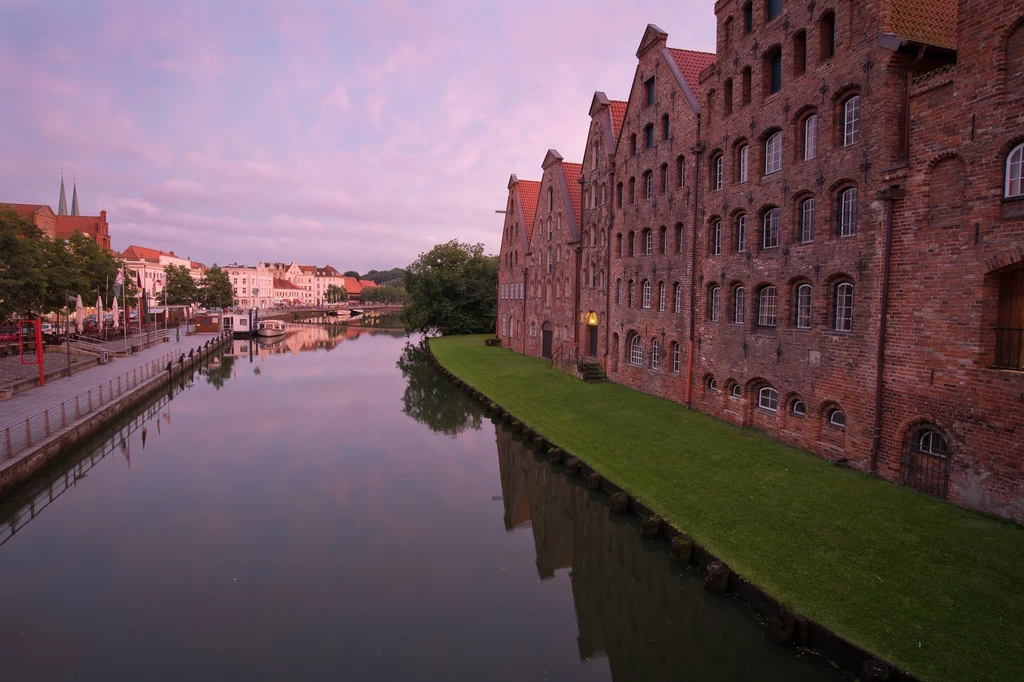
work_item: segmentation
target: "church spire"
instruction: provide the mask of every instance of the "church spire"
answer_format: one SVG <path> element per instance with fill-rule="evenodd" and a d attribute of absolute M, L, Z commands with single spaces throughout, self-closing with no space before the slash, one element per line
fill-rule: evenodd
<path fill-rule="evenodd" d="M 64 216 L 68 215 L 66 197 L 63 176 L 61 172 L 61 180 L 59 201 L 58 210 L 58 215 Z"/>
<path fill-rule="evenodd" d="M 72 216 L 78 216 L 79 212 L 77 192 L 77 185 L 76 180 L 73 184 L 73 195 L 71 213 Z"/>

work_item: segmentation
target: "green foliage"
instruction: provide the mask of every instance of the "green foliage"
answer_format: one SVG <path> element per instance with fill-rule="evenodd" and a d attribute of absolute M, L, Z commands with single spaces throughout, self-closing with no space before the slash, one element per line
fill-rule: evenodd
<path fill-rule="evenodd" d="M 329 303 L 340 303 L 348 300 L 348 293 L 344 286 L 340 286 L 332 284 L 327 287 L 325 294 L 326 301 Z"/>
<path fill-rule="evenodd" d="M 405 269 L 401 268 L 393 268 L 385 271 L 371 270 L 363 276 L 363 279 L 369 280 L 379 285 L 397 281 L 404 283 Z"/>
<path fill-rule="evenodd" d="M 29 221 L 21 217 L 9 209 L 0 211 L 0 321 L 6 320 L 14 314 L 27 315 L 40 311 L 45 307 L 47 284 L 42 244 L 44 240 L 42 232 Z"/>
<path fill-rule="evenodd" d="M 190 268 L 186 266 L 169 265 L 164 268 L 165 278 L 164 289 L 160 292 L 159 297 L 161 303 L 169 305 L 189 305 L 199 300 L 199 287 L 192 277 Z"/>
<path fill-rule="evenodd" d="M 373 288 L 364 288 L 361 293 L 360 298 L 360 302 L 365 303 L 379 303 L 401 305 L 407 303 L 410 297 L 404 288 L 387 286 L 380 286 Z"/>
<path fill-rule="evenodd" d="M 393 287 L 400 288 L 404 289 L 405 283 L 405 278 L 404 273 L 402 276 L 394 279 L 388 280 L 380 284 L 383 286 L 388 286 Z"/>
<path fill-rule="evenodd" d="M 449 382 L 436 371 L 429 362 L 429 352 L 423 344 L 406 343 L 397 365 L 407 383 L 403 396 L 403 413 L 428 427 L 433 431 L 453 436 L 468 430 L 479 430 L 482 424 L 481 413 L 464 392 L 451 390 Z"/>
<path fill-rule="evenodd" d="M 236 357 L 226 355 L 221 357 L 221 362 L 219 366 L 208 366 L 205 370 L 205 375 L 206 383 L 213 386 L 219 391 L 224 385 L 227 379 L 231 377 L 234 364 Z"/>
<path fill-rule="evenodd" d="M 199 284 L 199 301 L 207 308 L 218 307 L 222 308 L 231 307 L 234 301 L 233 293 L 229 277 L 226 271 L 215 265 L 206 272 Z"/>
<path fill-rule="evenodd" d="M 863 648 L 925 680 L 1024 680 L 1024 569 L 1024 529 L 971 512 L 910 489 L 839 467 L 751 430 L 741 429 L 676 404 L 611 383 L 586 384 L 550 368 L 550 363 L 484 344 L 484 336 L 431 339 L 430 347 L 445 366 L 559 446 L 575 454 L 692 537 L 752 584 Z"/>
<path fill-rule="evenodd" d="M 418 258 L 407 270 L 405 286 L 410 302 L 403 310 L 402 319 L 408 331 L 447 334 L 482 333 L 494 330 L 497 303 L 496 298 L 498 257 L 484 255 L 483 244 L 465 244 L 453 240 L 436 246 Z"/>
<path fill-rule="evenodd" d="M 343 273 L 343 276 L 348 277 L 353 277 L 357 279 L 361 278 L 360 277 L 358 272 L 351 270 L 350 270 Z"/>

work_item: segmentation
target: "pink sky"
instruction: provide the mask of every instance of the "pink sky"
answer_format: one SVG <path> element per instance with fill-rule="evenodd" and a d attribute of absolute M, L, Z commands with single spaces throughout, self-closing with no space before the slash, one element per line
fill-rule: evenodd
<path fill-rule="evenodd" d="M 547 148 L 557 148 L 568 161 L 581 161 L 593 91 L 604 90 L 612 99 L 625 98 L 636 66 L 635 51 L 648 22 L 668 31 L 670 46 L 714 51 L 715 26 L 712 0 L 621 2 L 337 2 L 323 1 L 181 2 L 0 0 L 0 201 L 57 204 L 61 167 L 70 197 L 72 176 L 77 179 L 82 214 L 107 210 L 115 250 L 133 243 L 175 252 L 206 263 L 294 260 L 362 271 L 404 266 L 435 244 L 453 238 L 498 248 L 509 173 L 536 180 Z"/>

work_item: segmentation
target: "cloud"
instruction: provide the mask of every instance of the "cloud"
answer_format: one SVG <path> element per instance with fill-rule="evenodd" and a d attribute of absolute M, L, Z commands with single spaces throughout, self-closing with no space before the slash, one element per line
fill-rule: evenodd
<path fill-rule="evenodd" d="M 325 96 L 321 103 L 321 109 L 334 108 L 343 112 L 349 110 L 349 104 L 348 91 L 344 84 L 338 83 L 329 94 Z"/>

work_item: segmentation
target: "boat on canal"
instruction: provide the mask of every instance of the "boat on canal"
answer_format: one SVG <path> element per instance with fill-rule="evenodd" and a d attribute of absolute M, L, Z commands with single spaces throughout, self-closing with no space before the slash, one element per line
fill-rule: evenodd
<path fill-rule="evenodd" d="M 257 337 L 267 338 L 285 336 L 285 323 L 279 320 L 262 320 L 257 325 L 255 333 Z"/>
<path fill-rule="evenodd" d="M 253 331 L 250 325 L 250 318 L 248 314 L 230 313 L 224 313 L 222 316 L 222 330 L 231 333 L 234 338 L 248 338 L 253 335 Z"/>

